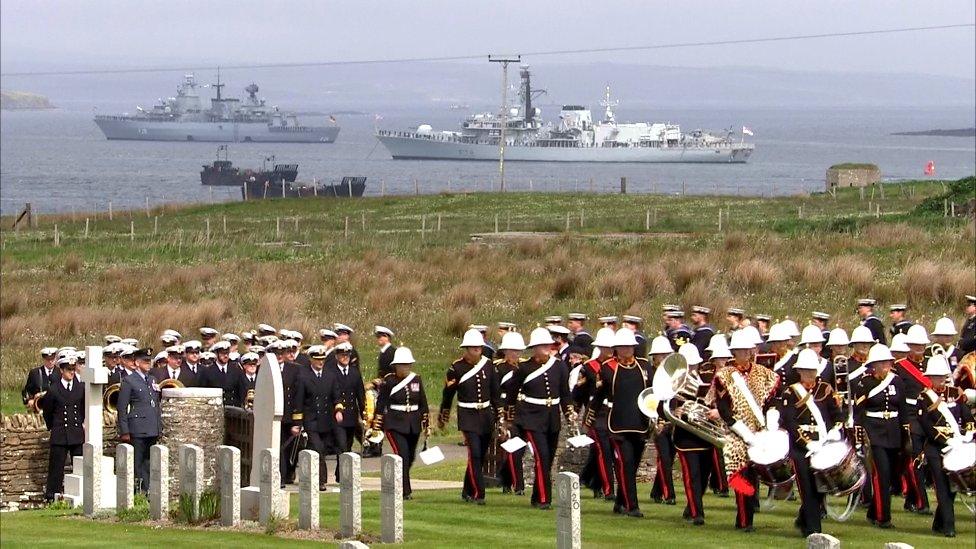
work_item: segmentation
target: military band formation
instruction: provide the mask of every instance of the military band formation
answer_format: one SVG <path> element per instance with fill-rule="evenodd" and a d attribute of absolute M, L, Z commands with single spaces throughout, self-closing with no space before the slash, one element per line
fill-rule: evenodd
<path fill-rule="evenodd" d="M 486 469 L 495 472 L 503 493 L 526 494 L 523 460 L 532 460 L 531 506 L 543 510 L 552 508 L 552 463 L 563 439 L 589 448 L 580 480 L 618 514 L 642 518 L 636 475 L 648 441 L 656 447 L 656 467 L 649 502 L 676 506 L 673 468 L 677 460 L 685 493 L 684 519 L 695 525 L 705 525 L 705 491 L 736 500 L 735 528 L 751 533 L 763 490 L 771 497 L 800 499 L 795 525 L 804 536 L 821 531 L 826 515 L 843 521 L 860 506 L 870 523 L 880 528 L 893 527 L 892 496 L 902 498 L 905 512 L 933 515 L 932 531 L 954 537 L 956 493 L 971 497 L 976 491 L 976 449 L 973 414 L 976 394 L 976 296 L 966 296 L 965 322 L 960 332 L 948 316 L 937 320 L 931 330 L 908 320 L 906 305 L 891 305 L 889 329 L 876 314 L 873 298 L 856 302 L 861 322 L 849 333 L 823 312 L 813 312 L 806 327 L 733 308 L 726 311 L 728 333 L 717 332 L 709 307 L 692 306 L 689 325 L 680 306 L 664 305 L 660 335 L 647 340 L 643 318 L 630 315 L 599 317 L 595 338 L 587 331 L 588 315 L 550 316 L 525 339 L 513 322 L 497 322 L 497 349 L 489 342 L 486 325 L 473 325 L 463 334 L 458 359 L 448 366 L 434 423 L 439 430 L 447 428 L 456 399 L 457 426 L 467 453 L 461 498 L 475 505 L 487 504 Z M 106 335 L 104 353 L 112 376 L 104 397 L 107 406 L 118 410 L 118 438 L 134 446 L 138 491 L 148 488 L 148 450 L 161 433 L 160 390 L 168 386 L 222 388 L 225 406 L 251 407 L 259 364 L 264 354 L 274 354 L 283 380 L 285 413 L 281 429 L 282 482 L 293 483 L 296 450 L 306 446 L 325 455 L 351 451 L 356 440 L 368 456 L 387 450 L 403 457 L 403 497 L 411 499 L 410 468 L 434 427 L 426 388 L 409 347 L 393 347 L 394 330 L 374 326 L 379 358 L 375 375 L 364 376 L 350 326 L 338 324 L 318 331 L 319 342 L 305 345 L 303 333 L 262 324 L 238 335 L 200 327 L 200 339 L 188 340 L 174 330 L 165 330 L 158 353 L 132 339 Z M 43 364 L 29 372 L 22 396 L 28 408 L 42 413 L 52 434 L 47 497 L 63 492 L 63 468 L 68 455 L 80 455 L 83 441 L 84 392 L 77 375 L 86 357 L 74 347 L 41 349 Z M 326 459 L 320 460 L 322 489 L 329 480 Z M 837 500 L 847 499 L 847 509 L 838 513 Z"/>

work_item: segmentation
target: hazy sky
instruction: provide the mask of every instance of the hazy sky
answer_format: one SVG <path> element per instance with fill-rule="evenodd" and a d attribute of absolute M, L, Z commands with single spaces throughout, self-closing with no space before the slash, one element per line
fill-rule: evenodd
<path fill-rule="evenodd" d="M 735 1 L 631 2 L 550 0 L 436 1 L 263 2 L 234 0 L 87 1 L 4 0 L 0 6 L 0 60 L 5 71 L 172 64 L 283 62 L 474 54 L 495 52 L 623 46 L 835 32 L 975 22 L 974 0 L 880 1 Z M 753 66 L 815 71 L 824 70 L 920 73 L 974 78 L 976 59 L 973 28 L 927 32 L 782 43 L 599 54 L 582 57 L 587 61 L 602 60 L 678 66 Z M 571 61 L 569 57 L 528 59 L 533 64 Z"/>

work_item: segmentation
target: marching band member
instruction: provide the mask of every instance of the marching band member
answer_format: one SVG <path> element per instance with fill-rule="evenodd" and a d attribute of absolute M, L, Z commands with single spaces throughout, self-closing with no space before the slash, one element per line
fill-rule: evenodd
<path fill-rule="evenodd" d="M 26 405 L 38 394 L 49 389 L 52 382 L 57 376 L 55 372 L 57 368 L 56 361 L 58 349 L 54 347 L 46 347 L 41 349 L 42 365 L 29 370 L 24 387 L 22 391 L 22 401 Z"/>
<path fill-rule="evenodd" d="M 896 362 L 907 358 L 912 351 L 906 342 L 907 335 L 900 333 L 894 335 L 892 338 L 891 344 L 889 349 L 896 361 Z"/>
<path fill-rule="evenodd" d="M 903 380 L 891 371 L 894 360 L 887 346 L 883 344 L 875 344 L 866 356 L 865 365 L 871 368 L 871 374 L 859 376 L 852 384 L 855 397 L 856 424 L 861 427 L 859 438 L 866 439 L 865 443 L 870 444 L 872 487 L 873 500 L 867 512 L 867 518 L 873 524 L 883 529 L 892 528 L 890 507 L 892 472 L 899 470 L 899 455 L 902 448 L 911 449 L 911 437 L 909 429 L 909 409 L 905 401 L 905 388 Z"/>
<path fill-rule="evenodd" d="M 621 327 L 629 329 L 634 333 L 637 344 L 636 350 L 635 352 L 637 357 L 647 357 L 647 342 L 646 337 L 642 331 L 643 320 L 640 316 L 626 314 L 621 316 Z M 690 329 L 689 331 L 689 338 L 690 336 Z"/>
<path fill-rule="evenodd" d="M 398 347 L 392 361 L 395 371 L 385 377 L 378 396 L 372 429 L 383 430 L 393 452 L 403 459 L 403 499 L 412 499 L 412 490 L 410 480 L 410 470 L 415 458 L 420 435 L 430 436 L 428 401 L 420 375 L 411 371 L 415 361 L 410 349 L 406 347 Z"/>
<path fill-rule="evenodd" d="M 730 488 L 735 492 L 737 510 L 735 524 L 736 529 L 746 532 L 753 532 L 753 517 L 756 506 L 756 489 L 758 481 L 747 460 L 747 447 L 754 442 L 755 432 L 765 425 L 765 411 L 771 404 L 778 389 L 779 379 L 775 372 L 754 362 L 757 344 L 748 333 L 741 330 L 733 333 L 729 347 L 734 357 L 733 365 L 725 367 L 717 373 L 713 382 L 718 413 L 736 436 L 731 436 L 723 449 Z"/>
<path fill-rule="evenodd" d="M 793 371 L 797 373 L 798 381 L 791 384 L 784 390 L 782 402 L 779 407 L 783 425 L 790 436 L 790 454 L 796 476 L 796 484 L 800 494 L 801 503 L 795 523 L 805 537 L 822 531 L 821 517 L 824 496 L 818 492 L 808 457 L 828 441 L 840 441 L 843 417 L 831 385 L 820 379 L 818 372 L 822 359 L 814 348 L 800 351 Z"/>
<path fill-rule="evenodd" d="M 865 374 L 869 373 L 866 363 L 868 354 L 870 349 L 875 343 L 870 330 L 864 326 L 859 326 L 852 330 L 850 338 L 851 353 L 849 357 L 849 363 L 848 367 L 849 371 L 848 382 L 853 385 L 856 379 Z"/>
<path fill-rule="evenodd" d="M 600 382 L 591 399 L 591 406 L 588 410 L 587 425 L 594 425 L 596 410 L 605 406 L 609 409 L 607 413 L 607 427 L 610 433 L 609 439 L 614 450 L 616 464 L 617 490 L 613 512 L 637 518 L 644 517 L 639 508 L 636 479 L 637 469 L 643 453 L 649 431 L 648 419 L 638 408 L 638 395 L 649 386 L 648 363 L 646 359 L 634 356 L 638 343 L 632 330 L 623 328 L 616 332 L 613 343 L 616 367 L 600 369 Z"/>
<path fill-rule="evenodd" d="M 503 403 L 507 403 L 516 371 L 521 360 L 520 355 L 526 349 L 523 337 L 520 333 L 512 331 L 506 331 L 501 340 L 498 351 L 503 357 L 494 360 L 495 375 L 499 382 L 499 397 Z M 497 454 L 498 460 L 496 468 L 503 493 L 513 492 L 517 495 L 524 495 L 524 477 L 522 464 L 525 451 L 524 447 L 511 454 L 500 447 Z M 514 409 L 510 406 L 505 406 L 505 420 L 499 424 L 499 443 L 508 436 L 503 432 L 514 419 Z"/>
<path fill-rule="evenodd" d="M 819 327 L 812 325 L 805 326 L 801 333 L 800 346 L 814 350 L 819 357 L 822 353 L 825 341 Z M 816 374 L 816 381 L 822 381 L 834 388 L 835 383 L 835 378 L 832 363 L 825 358 L 820 358 Z M 785 386 L 790 386 L 800 381 L 800 372 L 793 372 L 791 367 L 791 373 L 784 378 Z"/>
<path fill-rule="evenodd" d="M 824 345 L 827 351 L 826 358 L 831 361 L 838 356 L 848 356 L 848 350 L 850 343 L 848 335 L 844 329 L 839 327 L 831 330 Z"/>
<path fill-rule="evenodd" d="M 703 525 L 705 516 L 702 499 L 711 465 L 714 446 L 693 433 L 675 424 L 672 429 L 672 439 L 682 471 L 682 475 L 687 503 L 683 512 L 683 518 L 697 526 Z M 686 343 L 679 348 L 678 353 L 685 357 L 689 371 L 698 371 L 700 376 L 702 360 L 694 343 Z M 683 396 L 678 394 L 667 404 L 673 407 L 681 406 Z M 703 388 L 706 392 L 708 388 L 703 382 L 703 387 L 699 387 L 699 396 Z"/>
<path fill-rule="evenodd" d="M 943 455 L 963 443 L 971 442 L 976 428 L 972 414 L 967 405 L 967 399 L 963 391 L 956 387 L 946 386 L 946 380 L 950 373 L 950 367 L 944 355 L 936 354 L 927 360 L 925 375 L 931 382 L 932 387 L 924 390 L 919 397 L 920 422 L 925 434 L 925 445 L 924 454 L 934 481 L 937 503 L 932 526 L 932 530 L 948 537 L 956 537 L 954 511 L 955 493 L 950 483 L 943 465 Z"/>
<path fill-rule="evenodd" d="M 821 311 L 813 311 L 811 314 L 811 324 L 817 327 L 821 332 L 821 336 L 825 342 L 829 339 L 830 331 L 828 324 L 831 318 L 829 314 Z M 824 358 L 830 358 L 823 354 Z"/>
<path fill-rule="evenodd" d="M 438 420 L 438 428 L 442 430 L 446 427 L 455 395 L 458 399 L 458 430 L 462 433 L 468 452 L 467 466 L 461 495 L 463 500 L 481 505 L 485 505 L 485 488 L 483 470 L 484 460 L 489 451 L 496 418 L 500 423 L 504 421 L 505 408 L 499 397 L 499 387 L 494 368 L 487 357 L 483 356 L 484 338 L 479 330 L 470 329 L 465 332 L 460 347 L 464 353 L 447 370 Z"/>
<path fill-rule="evenodd" d="M 595 441 L 590 447 L 588 458 L 580 476 L 581 483 L 593 490 L 594 497 L 602 497 L 608 501 L 617 499 L 614 493 L 614 466 L 613 449 L 610 442 L 606 415 L 610 409 L 606 407 L 597 408 L 591 400 L 598 386 L 602 385 L 601 371 L 606 368 L 612 372 L 616 367 L 613 350 L 615 333 L 611 328 L 600 328 L 593 343 L 596 354 L 594 358 L 586 362 L 581 372 L 580 379 L 574 391 L 574 400 L 584 402 L 588 412 L 592 408 L 593 417 L 588 426 L 588 435 Z"/>
<path fill-rule="evenodd" d="M 950 318 L 944 316 L 936 322 L 933 331 L 929 334 L 934 343 L 940 345 L 943 349 L 951 371 L 955 370 L 964 355 L 961 349 L 954 345 L 953 340 L 958 333 L 953 322 Z M 926 353 L 933 354 L 931 348 Z"/>
<path fill-rule="evenodd" d="M 717 410 L 714 409 L 714 394 L 711 390 L 715 374 L 724 367 L 732 357 L 726 338 L 723 334 L 715 334 L 711 339 L 707 350 L 710 355 L 710 359 L 699 367 L 699 376 L 703 384 L 699 389 L 699 397 L 703 403 L 711 407 L 711 412 L 717 414 Z M 707 469 L 708 481 L 713 493 L 721 497 L 729 497 L 729 489 L 725 469 L 724 457 L 720 448 L 712 446 L 710 451 L 711 455 Z"/>
<path fill-rule="evenodd" d="M 532 331 L 528 345 L 533 356 L 520 363 L 513 377 L 512 388 L 508 395 L 509 404 L 515 407 L 514 424 L 518 429 L 518 434 L 524 434 L 532 450 L 534 462 L 535 480 L 533 484 L 532 505 L 544 510 L 551 509 L 551 469 L 561 427 L 560 408 L 571 426 L 578 419 L 571 405 L 568 381 L 568 371 L 565 365 L 550 353 L 554 342 L 547 328 L 538 327 Z"/>
<path fill-rule="evenodd" d="M 784 379 L 791 377 L 792 366 L 796 360 L 797 354 L 796 350 L 792 347 L 792 340 L 789 327 L 784 321 L 772 325 L 767 338 L 766 343 L 770 351 L 776 355 L 776 360 L 772 366 L 772 370 Z"/>
<path fill-rule="evenodd" d="M 907 488 L 904 509 L 922 514 L 931 514 L 925 487 L 925 476 L 921 466 L 923 453 L 924 437 L 917 408 L 918 404 L 918 396 L 925 389 L 931 387 L 931 381 L 923 375 L 922 370 L 925 350 L 930 341 L 923 325 L 913 325 L 907 330 L 905 342 L 909 348 L 909 356 L 896 362 L 891 370 L 902 379 L 905 391 L 904 396 L 909 412 L 908 421 L 910 428 L 912 447 L 906 453 L 903 473 Z"/>
<path fill-rule="evenodd" d="M 669 505 L 676 505 L 673 478 L 673 470 L 675 451 L 671 435 L 672 425 L 663 418 L 659 411 L 659 419 L 653 433 L 653 439 L 656 449 L 656 473 L 650 494 L 652 501 Z M 668 355 L 674 352 L 668 337 L 664 336 L 657 336 L 652 340 L 650 352 L 650 366 L 652 373 L 659 366 Z M 673 314 L 673 310 L 665 314 Z"/>

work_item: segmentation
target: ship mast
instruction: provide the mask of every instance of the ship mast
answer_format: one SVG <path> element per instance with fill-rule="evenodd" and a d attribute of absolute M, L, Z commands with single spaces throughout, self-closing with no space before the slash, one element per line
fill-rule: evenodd
<path fill-rule="evenodd" d="M 605 107 L 605 117 L 604 122 L 615 124 L 615 117 L 612 109 L 619 104 L 619 101 L 611 100 L 610 84 L 607 84 L 605 90 L 605 96 L 601 103 L 601 105 Z"/>
<path fill-rule="evenodd" d="M 521 61 L 521 56 L 509 57 L 501 57 L 489 55 L 489 62 L 494 62 L 501 63 L 503 76 L 502 81 L 501 126 L 499 145 L 499 161 L 500 191 L 505 193 L 504 151 L 505 149 L 505 136 L 508 117 L 507 94 L 508 81 L 507 76 L 508 67 L 509 63 L 517 63 Z"/>
<path fill-rule="evenodd" d="M 216 89 L 216 99 L 219 103 L 221 100 L 221 88 L 226 85 L 220 82 L 220 69 L 221 68 L 217 67 L 217 82 L 210 85 Z"/>

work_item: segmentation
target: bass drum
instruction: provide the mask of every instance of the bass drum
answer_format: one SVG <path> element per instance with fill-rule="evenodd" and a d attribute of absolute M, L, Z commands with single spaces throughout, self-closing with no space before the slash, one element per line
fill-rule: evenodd
<path fill-rule="evenodd" d="M 756 473 L 760 482 L 771 487 L 776 487 L 786 485 L 794 480 L 795 474 L 789 455 L 789 435 L 784 429 L 774 431 L 761 431 L 755 434 L 756 440 L 748 449 L 748 458 L 753 469 Z"/>
<path fill-rule="evenodd" d="M 943 468 L 950 482 L 957 492 L 970 496 L 976 494 L 976 442 L 969 442 L 954 447 L 943 456 Z"/>
<path fill-rule="evenodd" d="M 825 494 L 836 496 L 844 496 L 859 490 L 866 480 L 866 471 L 862 462 L 852 446 L 846 440 L 826 443 L 810 456 L 810 464 L 818 491 Z"/>

